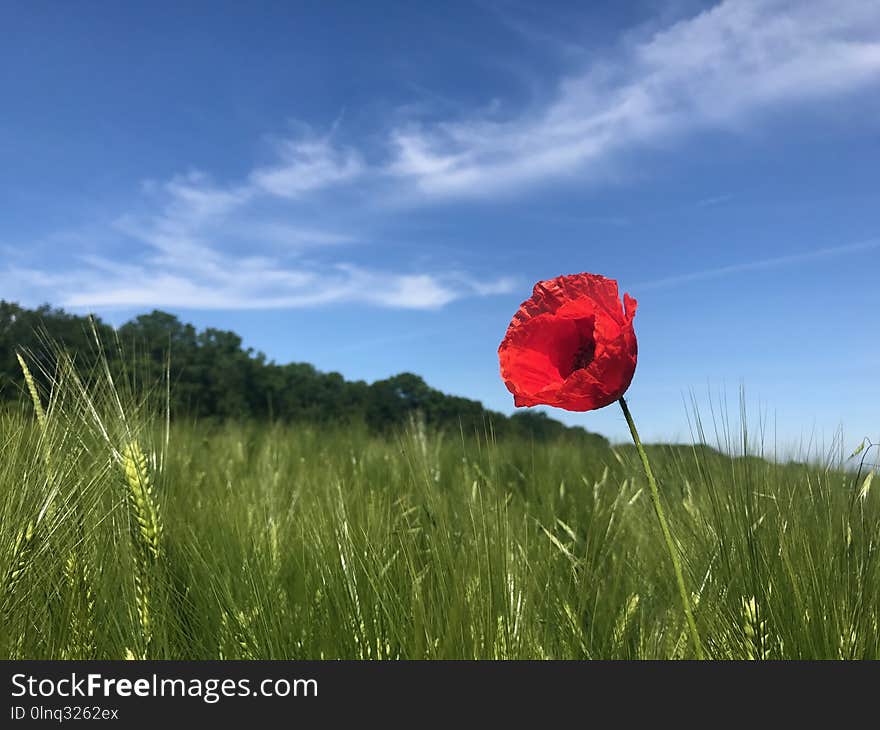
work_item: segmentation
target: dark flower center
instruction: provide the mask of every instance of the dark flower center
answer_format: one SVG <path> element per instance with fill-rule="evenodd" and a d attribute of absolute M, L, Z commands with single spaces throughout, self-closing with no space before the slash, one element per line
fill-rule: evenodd
<path fill-rule="evenodd" d="M 594 359 L 596 346 L 594 340 L 586 340 L 578 347 L 573 356 L 571 372 L 582 369 L 586 369 Z"/>

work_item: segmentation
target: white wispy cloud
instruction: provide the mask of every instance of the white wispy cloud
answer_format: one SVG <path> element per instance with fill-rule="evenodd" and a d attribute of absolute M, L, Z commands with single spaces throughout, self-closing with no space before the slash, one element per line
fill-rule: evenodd
<path fill-rule="evenodd" d="M 203 172 L 190 172 L 163 183 L 151 182 L 144 185 L 147 212 L 123 215 L 110 224 L 110 237 L 125 256 L 80 255 L 75 264 L 60 272 L 16 263 L 0 274 L 3 291 L 31 304 L 46 298 L 65 307 L 95 309 L 138 307 L 164 307 L 206 309 L 268 309 L 310 307 L 340 303 L 353 303 L 405 309 L 435 309 L 466 296 L 486 296 L 511 290 L 514 282 L 506 277 L 484 281 L 455 271 L 401 272 L 346 263 L 337 249 L 360 241 L 352 233 L 297 223 L 297 211 L 290 212 L 288 199 L 337 185 L 357 172 L 352 156 L 333 147 L 329 140 L 289 141 L 277 166 L 256 168 L 245 180 L 221 186 Z M 269 215 L 260 208 L 281 200 L 283 211 Z M 322 255 L 329 247 L 335 251 L 333 256 Z"/>
<path fill-rule="evenodd" d="M 57 293 L 55 301 L 64 306 L 81 309 L 102 309 L 144 307 L 245 310 L 314 307 L 323 305 L 349 303 L 408 309 L 436 309 L 462 297 L 486 294 L 454 274 L 399 274 L 340 264 L 314 269 L 298 268 L 279 269 L 270 260 L 252 259 L 225 260 L 215 256 L 211 271 L 204 269 L 196 273 L 166 266 L 124 265 L 100 259 L 90 259 L 84 267 L 59 274 L 34 269 L 16 268 L 11 270 L 11 277 L 23 290 L 36 288 Z"/>
<path fill-rule="evenodd" d="M 65 307 L 89 309 L 156 307 L 211 309 L 267 309 L 312 307 L 340 303 L 353 303 L 405 309 L 436 309 L 462 297 L 483 296 L 510 291 L 514 282 L 506 277 L 484 280 L 453 270 L 403 272 L 345 262 L 343 247 L 362 243 L 359 235 L 307 221 L 313 204 L 300 200 L 354 180 L 364 169 L 359 153 L 336 144 L 331 134 L 321 137 L 301 128 L 299 136 L 276 144 L 277 162 L 255 168 L 240 180 L 220 184 L 202 171 L 191 171 L 164 182 L 145 182 L 140 213 L 121 215 L 109 225 L 119 256 L 84 254 L 61 273 L 17 263 L 0 276 L 5 291 L 26 292 L 22 299 L 48 298 Z"/>
<path fill-rule="evenodd" d="M 509 292 L 515 283 L 505 275 L 487 279 L 454 267 L 408 270 L 406 262 L 369 266 L 354 264 L 345 247 L 382 246 L 360 225 L 355 232 L 345 224 L 347 200 L 360 207 L 355 217 L 363 223 L 388 213 L 388 202 L 429 203 L 441 200 L 496 196 L 561 178 L 609 175 L 617 154 L 672 140 L 699 129 L 735 130 L 766 113 L 807 101 L 825 101 L 880 83 L 880 4 L 861 0 L 725 0 L 711 8 L 634 40 L 627 34 L 614 54 L 600 59 L 571 54 L 583 66 L 559 79 L 545 95 L 515 112 L 489 98 L 485 110 L 428 121 L 399 121 L 405 114 L 394 114 L 388 128 L 372 133 L 370 151 L 341 139 L 339 123 L 323 135 L 306 128 L 273 144 L 274 159 L 253 166 L 236 180 L 218 181 L 200 170 L 145 184 L 142 198 L 99 233 L 101 239 L 112 239 L 106 250 L 80 256 L 59 275 L 52 264 L 16 261 L 0 271 L 3 292 L 23 292 L 22 300 L 47 300 L 74 307 L 281 308 L 315 306 L 343 302 L 402 308 L 438 308 L 460 298 Z M 656 285 L 777 264 L 773 260 L 671 278 Z M 718 205 L 728 198 L 717 195 L 698 204 Z"/>
<path fill-rule="evenodd" d="M 535 109 L 503 119 L 492 113 L 462 119 L 400 127 L 389 136 L 394 153 L 387 172 L 414 183 L 424 196 L 434 198 L 487 196 L 572 174 L 604 174 L 609 158 L 617 153 L 660 142 L 700 128 L 735 129 L 754 116 L 800 102 L 829 99 L 880 81 L 880 4 L 861 0 L 791 0 L 726 0 L 697 15 L 678 22 L 622 49 L 618 57 L 598 61 L 560 81 L 551 100 Z"/>
<path fill-rule="evenodd" d="M 349 147 L 334 146 L 328 137 L 287 140 L 279 142 L 280 163 L 256 169 L 250 174 L 250 183 L 255 189 L 278 197 L 296 199 L 310 192 L 351 182 L 364 172 L 365 165 L 359 152 Z"/>
<path fill-rule="evenodd" d="M 873 251 L 880 248 L 880 239 L 871 239 L 848 244 L 812 250 L 795 254 L 766 258 L 732 264 L 724 266 L 685 273 L 630 285 L 633 290 L 640 290 L 673 287 L 697 281 L 727 277 L 732 275 L 754 271 L 782 268 L 807 262 Z"/>
<path fill-rule="evenodd" d="M 733 194 L 724 194 L 719 195 L 711 196 L 698 200 L 695 205 L 699 208 L 708 208 L 726 204 L 735 198 Z"/>
<path fill-rule="evenodd" d="M 101 235 L 113 242 L 116 255 L 81 254 L 62 271 L 16 262 L 0 273 L 0 286 L 5 294 L 29 303 L 47 300 L 70 308 L 93 309 L 156 307 L 210 309 L 266 309 L 312 307 L 340 303 L 352 303 L 404 309 L 436 309 L 463 297 L 491 295 L 511 290 L 513 281 L 505 277 L 485 280 L 453 270 L 403 272 L 345 262 L 343 247 L 361 244 L 360 235 L 309 222 L 307 212 L 314 206 L 296 201 L 355 178 L 363 169 L 358 154 L 335 145 L 329 136 L 321 138 L 306 133 L 279 146 L 278 163 L 255 168 L 241 180 L 220 185 L 204 172 L 192 171 L 163 182 L 145 182 L 139 213 L 118 216 Z"/>

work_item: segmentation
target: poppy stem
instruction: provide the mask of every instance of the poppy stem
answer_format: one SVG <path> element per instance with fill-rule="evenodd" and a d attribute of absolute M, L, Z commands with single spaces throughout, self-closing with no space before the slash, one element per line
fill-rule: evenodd
<path fill-rule="evenodd" d="M 673 567 L 687 623 L 697 658 L 704 659 L 702 643 L 696 625 L 688 592 L 685 584 L 683 572 L 679 556 L 661 504 L 659 490 L 651 466 L 625 399 L 621 397 L 619 401 L 639 455 L 649 484 L 651 499 L 667 548 Z"/>

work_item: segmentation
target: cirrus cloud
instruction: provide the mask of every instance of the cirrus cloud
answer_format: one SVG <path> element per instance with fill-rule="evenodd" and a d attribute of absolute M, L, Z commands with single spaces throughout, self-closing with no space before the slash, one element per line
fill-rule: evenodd
<path fill-rule="evenodd" d="M 830 5 L 822 0 L 728 0 L 635 40 L 621 41 L 615 53 L 560 75 L 547 96 L 517 110 L 494 104 L 458 116 L 400 123 L 400 114 L 369 138 L 371 148 L 341 139 L 339 123 L 324 135 L 302 127 L 297 135 L 275 141 L 273 161 L 253 165 L 236 180 L 218 182 L 204 171 L 191 171 L 166 181 L 148 182 L 131 209 L 107 222 L 101 234 L 108 248 L 79 255 L 61 273 L 48 261 L 16 261 L 0 273 L 4 295 L 31 302 L 47 299 L 72 307 L 288 308 L 353 303 L 398 308 L 431 309 L 464 297 L 489 296 L 510 291 L 515 282 L 505 274 L 465 271 L 453 262 L 422 264 L 385 258 L 383 265 L 357 263 L 357 253 L 382 249 L 382 217 L 399 213 L 387 204 L 403 201 L 412 206 L 517 193 L 531 186 L 573 177 L 598 177 L 612 167 L 616 155 L 678 138 L 698 130 L 736 130 L 770 112 L 818 101 L 825 102 L 880 83 L 880 4 L 843 0 Z M 700 203 L 714 206 L 727 198 L 718 195 Z"/>

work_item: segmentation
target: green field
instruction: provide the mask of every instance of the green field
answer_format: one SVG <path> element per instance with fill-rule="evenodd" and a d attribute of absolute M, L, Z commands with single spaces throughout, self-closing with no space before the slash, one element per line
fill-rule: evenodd
<path fill-rule="evenodd" d="M 516 437 L 494 438 L 489 423 L 481 432 L 427 429 L 417 420 L 395 434 L 379 438 L 364 428 L 216 421 L 167 423 L 161 386 L 145 397 L 100 371 L 86 383 L 63 367 L 36 404 L 26 397 L 0 415 L 0 655 L 4 658 L 356 658 L 360 659 L 687 658 L 693 655 L 671 567 L 633 447 L 584 447 L 564 438 L 543 444 Z M 695 422 L 697 441 L 714 440 L 719 429 L 724 448 L 655 446 L 648 449 L 682 559 L 704 649 L 711 658 L 873 658 L 878 656 L 878 495 L 870 487 L 870 472 L 843 471 L 840 460 L 810 465 L 724 455 L 754 442 L 739 422 L 733 429 L 715 419 L 704 436 Z"/>

